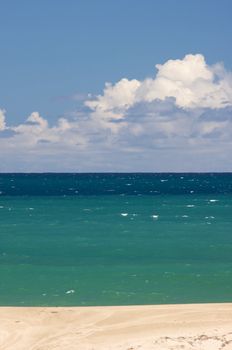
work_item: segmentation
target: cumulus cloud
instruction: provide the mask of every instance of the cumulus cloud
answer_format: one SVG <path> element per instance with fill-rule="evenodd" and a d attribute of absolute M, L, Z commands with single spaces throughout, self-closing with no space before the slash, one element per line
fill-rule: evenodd
<path fill-rule="evenodd" d="M 85 143 L 85 139 L 79 132 L 77 123 L 69 121 L 65 118 L 59 118 L 56 125 L 50 127 L 47 120 L 41 116 L 38 112 L 34 112 L 26 119 L 25 123 L 20 124 L 16 126 L 8 126 L 4 128 L 12 132 L 9 138 L 12 141 L 10 146 L 13 150 L 13 148 L 23 147 L 29 149 L 37 146 L 44 143 L 51 144 L 55 144 L 59 146 L 73 146 L 77 145 L 80 147 L 84 147 Z"/>
<path fill-rule="evenodd" d="M 5 119 L 5 110 L 0 109 L 0 131 L 3 131 L 4 130 L 6 126 Z"/>
<path fill-rule="evenodd" d="M 226 71 L 221 62 L 209 67 L 201 54 L 187 55 L 181 60 L 169 60 L 163 64 L 156 65 L 157 71 L 156 76 L 140 81 L 135 79 L 131 80 L 124 78 L 114 84 L 106 83 L 103 93 L 97 96 L 88 95 L 83 104 L 83 110 L 58 119 L 55 125 L 50 125 L 49 121 L 37 112 L 33 112 L 22 124 L 10 126 L 5 123 L 5 110 L 0 110 L 0 146 L 2 151 L 0 159 L 18 159 L 18 163 L 23 164 L 28 168 L 28 164 L 25 160 L 32 162 L 36 158 L 37 164 L 41 164 L 42 170 L 85 171 L 179 171 L 232 170 L 228 162 L 232 149 L 232 74 Z M 9 161 L 5 167 L 9 170 Z M 158 164 L 154 157 L 160 160 Z"/>
<path fill-rule="evenodd" d="M 181 60 L 169 60 L 165 63 L 156 65 L 158 72 L 154 78 L 148 78 L 142 81 L 123 79 L 113 85 L 108 83 L 106 84 L 102 95 L 97 96 L 95 100 L 86 101 L 85 105 L 89 107 L 93 112 L 93 118 L 102 119 L 98 117 L 104 115 L 104 120 L 123 119 L 128 108 L 138 103 L 159 100 L 163 101 L 168 98 L 174 98 L 176 106 L 186 109 L 201 108 L 223 108 L 232 105 L 232 75 L 226 72 L 222 64 L 218 64 L 215 66 L 210 66 L 206 64 L 204 56 L 200 54 L 194 55 L 187 55 Z"/>

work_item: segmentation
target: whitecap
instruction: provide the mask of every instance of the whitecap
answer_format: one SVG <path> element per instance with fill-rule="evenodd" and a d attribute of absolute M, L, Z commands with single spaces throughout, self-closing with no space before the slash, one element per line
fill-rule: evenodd
<path fill-rule="evenodd" d="M 191 207 L 195 207 L 195 205 L 185 205 L 190 208 Z"/>
<path fill-rule="evenodd" d="M 121 216 L 125 217 L 128 216 L 128 213 L 121 213 Z"/>
<path fill-rule="evenodd" d="M 158 219 L 159 215 L 154 215 L 156 214 L 152 215 L 153 220 L 154 219 Z"/>
<path fill-rule="evenodd" d="M 71 294 L 75 293 L 75 290 L 72 289 L 65 292 L 67 294 Z"/>
<path fill-rule="evenodd" d="M 219 201 L 220 200 L 214 199 L 210 199 L 209 202 L 211 202 L 211 203 Z"/>

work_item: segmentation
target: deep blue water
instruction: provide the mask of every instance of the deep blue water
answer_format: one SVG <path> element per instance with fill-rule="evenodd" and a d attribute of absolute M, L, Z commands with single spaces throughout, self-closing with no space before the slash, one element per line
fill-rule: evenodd
<path fill-rule="evenodd" d="M 117 194 L 134 195 L 179 194 L 188 194 L 194 192 L 198 194 L 232 194 L 232 173 L 201 173 L 197 174 L 185 173 L 133 173 L 128 174 L 110 173 L 106 174 L 94 173 L 68 174 L 46 173 L 44 174 L 0 174 L 0 190 L 2 195 L 40 195 L 38 196 L 51 195 L 57 196 L 66 195 L 113 195 Z"/>

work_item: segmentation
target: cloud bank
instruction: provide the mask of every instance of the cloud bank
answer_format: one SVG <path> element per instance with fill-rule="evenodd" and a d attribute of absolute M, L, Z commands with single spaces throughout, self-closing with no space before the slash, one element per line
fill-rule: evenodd
<path fill-rule="evenodd" d="M 0 108 L 0 123 L 1 171 L 185 171 L 232 171 L 232 166 L 229 161 L 232 148 L 232 73 L 226 71 L 221 62 L 211 66 L 207 65 L 204 56 L 200 54 L 195 55 L 186 55 L 183 59 L 169 60 L 163 64 L 156 64 L 157 72 L 155 76 L 141 80 L 124 78 L 114 84 L 106 83 L 102 94 L 94 97 L 91 96 L 84 101 L 83 112 L 70 115 L 58 119 L 56 125 L 50 125 L 49 121 L 43 117 L 37 112 L 33 112 L 24 123 L 17 125 L 7 125 L 4 110 Z"/>

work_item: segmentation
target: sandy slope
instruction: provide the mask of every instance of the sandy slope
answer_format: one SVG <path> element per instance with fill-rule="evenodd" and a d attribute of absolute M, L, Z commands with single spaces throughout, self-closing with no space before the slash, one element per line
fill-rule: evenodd
<path fill-rule="evenodd" d="M 163 350 L 232 350 L 232 304 L 201 304 L 196 305 L 133 306 L 119 307 L 91 307 L 80 308 L 76 307 L 56 308 L 0 307 L 0 349 L 25 350 L 48 350 L 52 349 L 73 350 L 115 349 L 126 350 L 148 349 Z"/>

